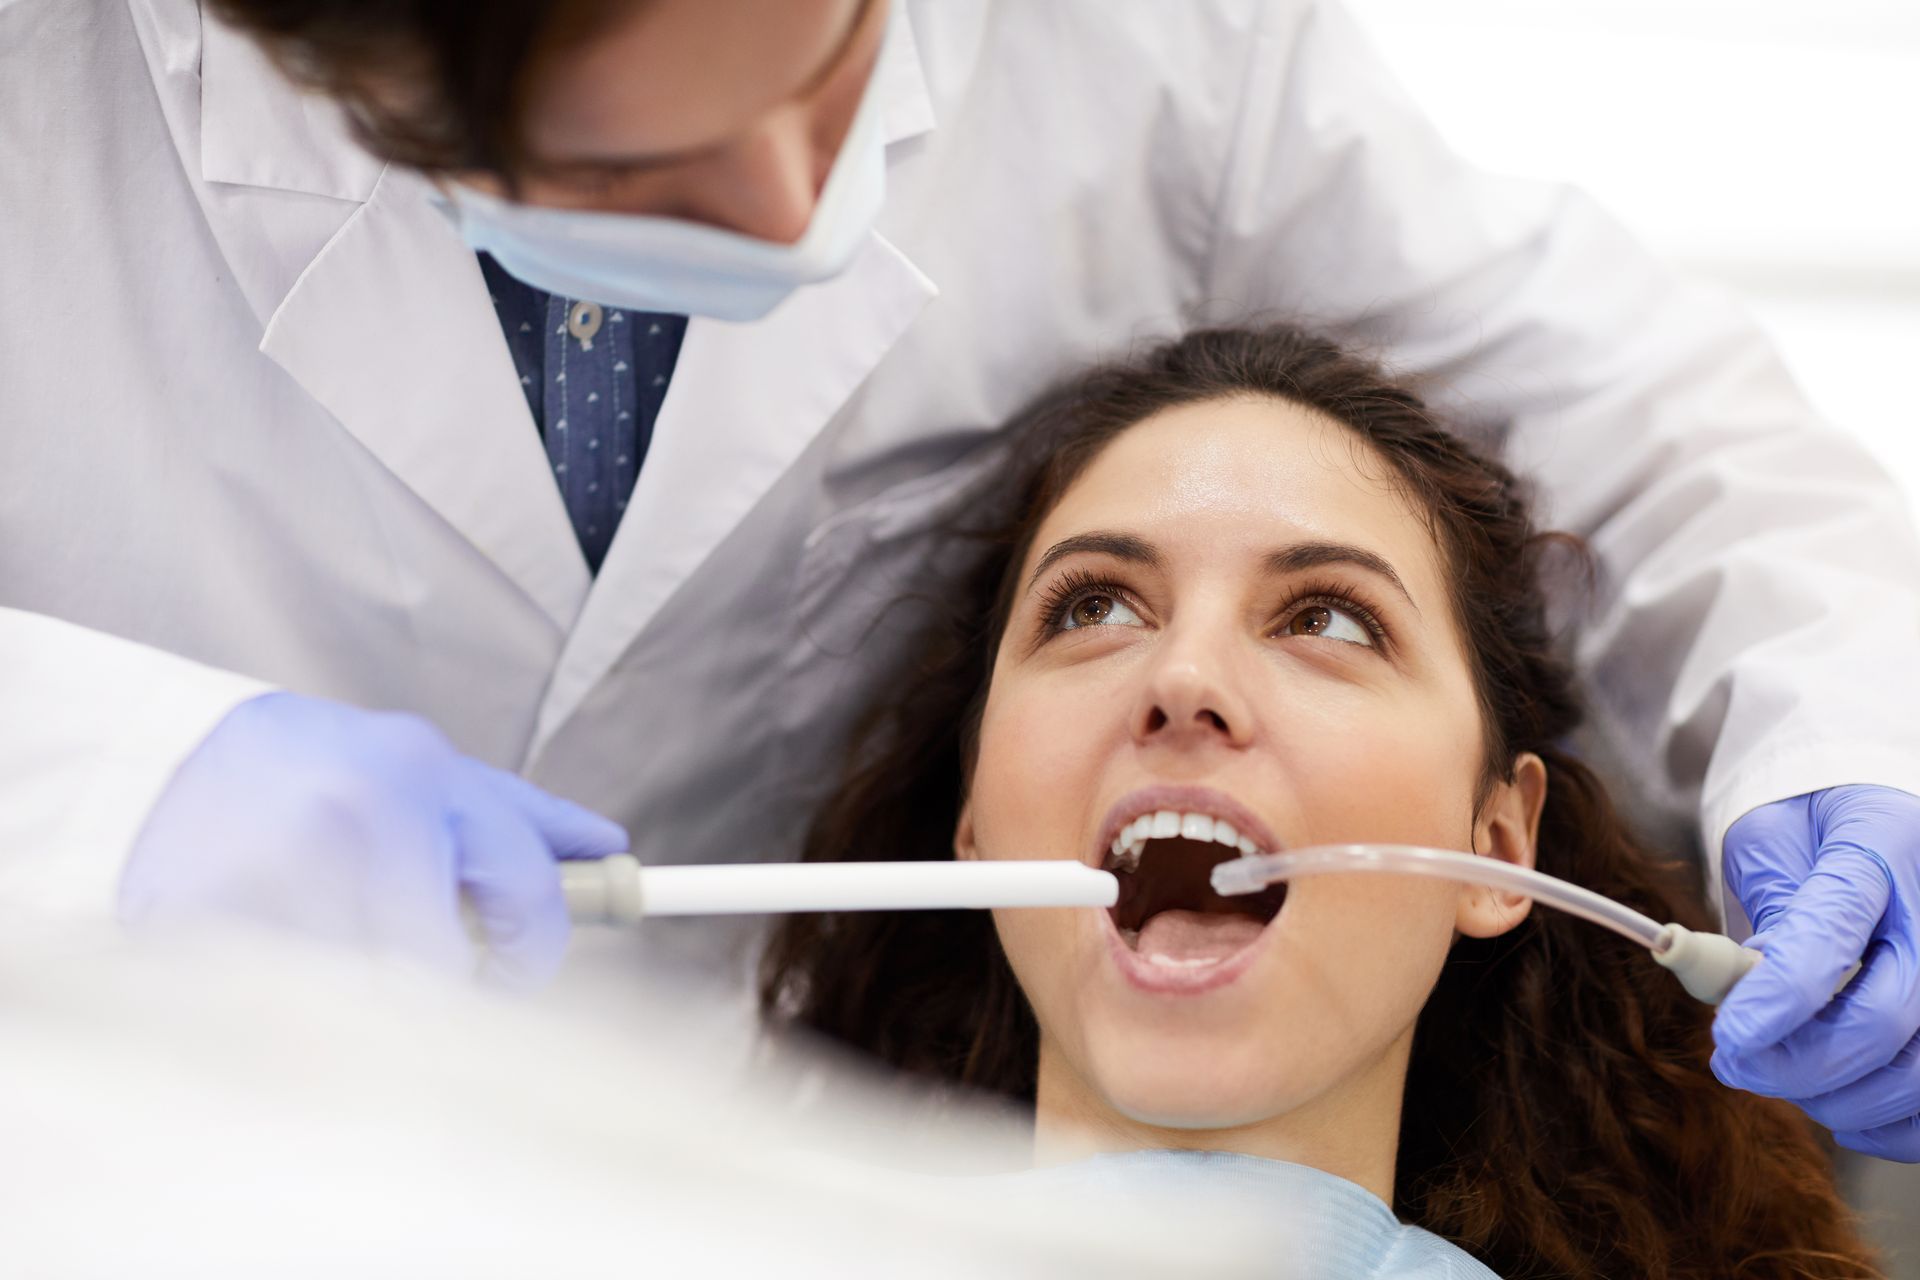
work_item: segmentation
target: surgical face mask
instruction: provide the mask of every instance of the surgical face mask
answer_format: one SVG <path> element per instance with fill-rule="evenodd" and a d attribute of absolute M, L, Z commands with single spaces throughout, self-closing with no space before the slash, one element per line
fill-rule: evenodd
<path fill-rule="evenodd" d="M 830 279 L 848 267 L 865 242 L 884 196 L 885 143 L 874 73 L 870 79 L 803 235 L 787 245 L 683 220 L 541 207 L 504 200 L 456 183 L 445 184 L 450 212 L 471 248 L 489 253 L 515 278 L 559 296 L 637 310 L 745 321 L 762 318 L 798 287 Z"/>

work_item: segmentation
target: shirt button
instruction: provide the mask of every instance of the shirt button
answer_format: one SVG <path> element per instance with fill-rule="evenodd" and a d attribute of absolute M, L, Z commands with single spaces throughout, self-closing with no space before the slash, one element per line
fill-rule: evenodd
<path fill-rule="evenodd" d="M 592 350 L 592 340 L 602 327 L 604 316 L 603 308 L 597 304 L 582 301 L 574 303 L 568 314 L 567 331 L 580 342 L 583 350 Z"/>

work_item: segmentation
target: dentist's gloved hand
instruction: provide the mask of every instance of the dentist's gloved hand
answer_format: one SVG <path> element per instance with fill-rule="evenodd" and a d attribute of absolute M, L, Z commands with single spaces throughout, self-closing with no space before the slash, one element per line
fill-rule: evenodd
<path fill-rule="evenodd" d="M 1793 1101 L 1851 1149 L 1895 1160 L 1920 1163 L 1920 797 L 1882 786 L 1842 786 L 1777 802 L 1747 813 L 1730 827 L 1723 846 L 1726 879 L 1756 927 L 1753 941 L 1767 957 L 1736 985 L 1715 1017 L 1713 1070 L 1725 1084 Z M 1838 997 L 1832 992 L 1856 960 L 1865 967 Z"/>
<path fill-rule="evenodd" d="M 464 757 L 423 719 L 275 692 L 247 701 L 230 712 L 182 765 L 153 809 L 131 853 L 120 887 L 120 913 L 129 923 L 210 914 L 235 916 L 384 953 L 400 953 L 445 971 L 472 971 L 474 950 L 459 908 L 463 891 L 481 922 L 488 950 L 483 975 L 513 985 L 533 985 L 552 977 L 562 959 L 570 930 L 554 859 L 597 857 L 626 850 L 627 836 L 618 825 L 510 774 Z"/>

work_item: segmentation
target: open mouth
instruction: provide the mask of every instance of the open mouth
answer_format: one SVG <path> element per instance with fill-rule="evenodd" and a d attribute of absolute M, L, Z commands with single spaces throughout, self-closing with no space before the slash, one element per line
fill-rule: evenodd
<path fill-rule="evenodd" d="M 1224 820 L 1205 813 L 1159 810 L 1130 821 L 1111 842 L 1104 866 L 1117 878 L 1120 896 L 1109 913 L 1123 943 L 1147 963 L 1169 970 L 1210 970 L 1253 944 L 1278 913 L 1285 899 L 1287 886 L 1279 883 L 1257 894 L 1224 897 L 1213 890 L 1209 873 L 1217 864 L 1247 853 L 1266 852 Z"/>

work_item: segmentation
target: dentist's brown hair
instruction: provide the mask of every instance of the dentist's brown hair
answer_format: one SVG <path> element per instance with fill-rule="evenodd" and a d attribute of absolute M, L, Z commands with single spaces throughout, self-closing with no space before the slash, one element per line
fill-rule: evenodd
<path fill-rule="evenodd" d="M 213 15 L 257 38 L 282 71 L 297 83 L 339 101 L 357 141 L 377 157 L 430 172 L 477 170 L 512 178 L 527 158 L 520 122 L 530 86 L 551 57 L 588 39 L 612 16 L 631 11 L 637 0 L 208 0 Z"/>
<path fill-rule="evenodd" d="M 1393 1207 L 1400 1217 L 1454 1241 L 1503 1276 L 1834 1278 L 1880 1275 L 1839 1196 L 1813 1125 L 1787 1104 L 1728 1090 L 1710 1075 L 1710 1013 L 1633 944 L 1551 910 L 1536 910 L 1503 937 L 1457 940 L 1417 1026 L 1403 1108 Z M 968 563 L 917 601 L 930 611 L 924 635 L 856 728 L 843 774 L 807 833 L 805 859 L 949 858 L 994 656 L 1024 559 L 1042 521 L 1092 459 L 1122 431 L 1167 407 L 1223 398 L 1268 397 L 1312 408 L 1346 425 L 1425 512 L 1449 570 L 1455 620 L 1466 639 L 1483 718 L 1483 781 L 1505 777 L 1518 752 L 1539 754 L 1550 776 L 1537 853 L 1540 868 L 1690 928 L 1712 928 L 1692 866 L 1658 858 L 1635 840 L 1593 773 L 1563 747 L 1581 715 L 1573 678 L 1547 625 L 1542 580 L 1558 538 L 1535 531 L 1521 482 L 1448 431 L 1414 394 L 1367 361 L 1297 329 L 1200 330 L 1131 361 L 1099 367 L 1046 395 L 1006 428 L 1010 451 L 970 508 L 987 515 L 948 533 Z M 789 916 L 774 932 L 762 963 L 762 1009 L 773 1023 L 808 1027 L 913 1074 L 1032 1102 L 1039 1034 L 985 912 Z"/>

